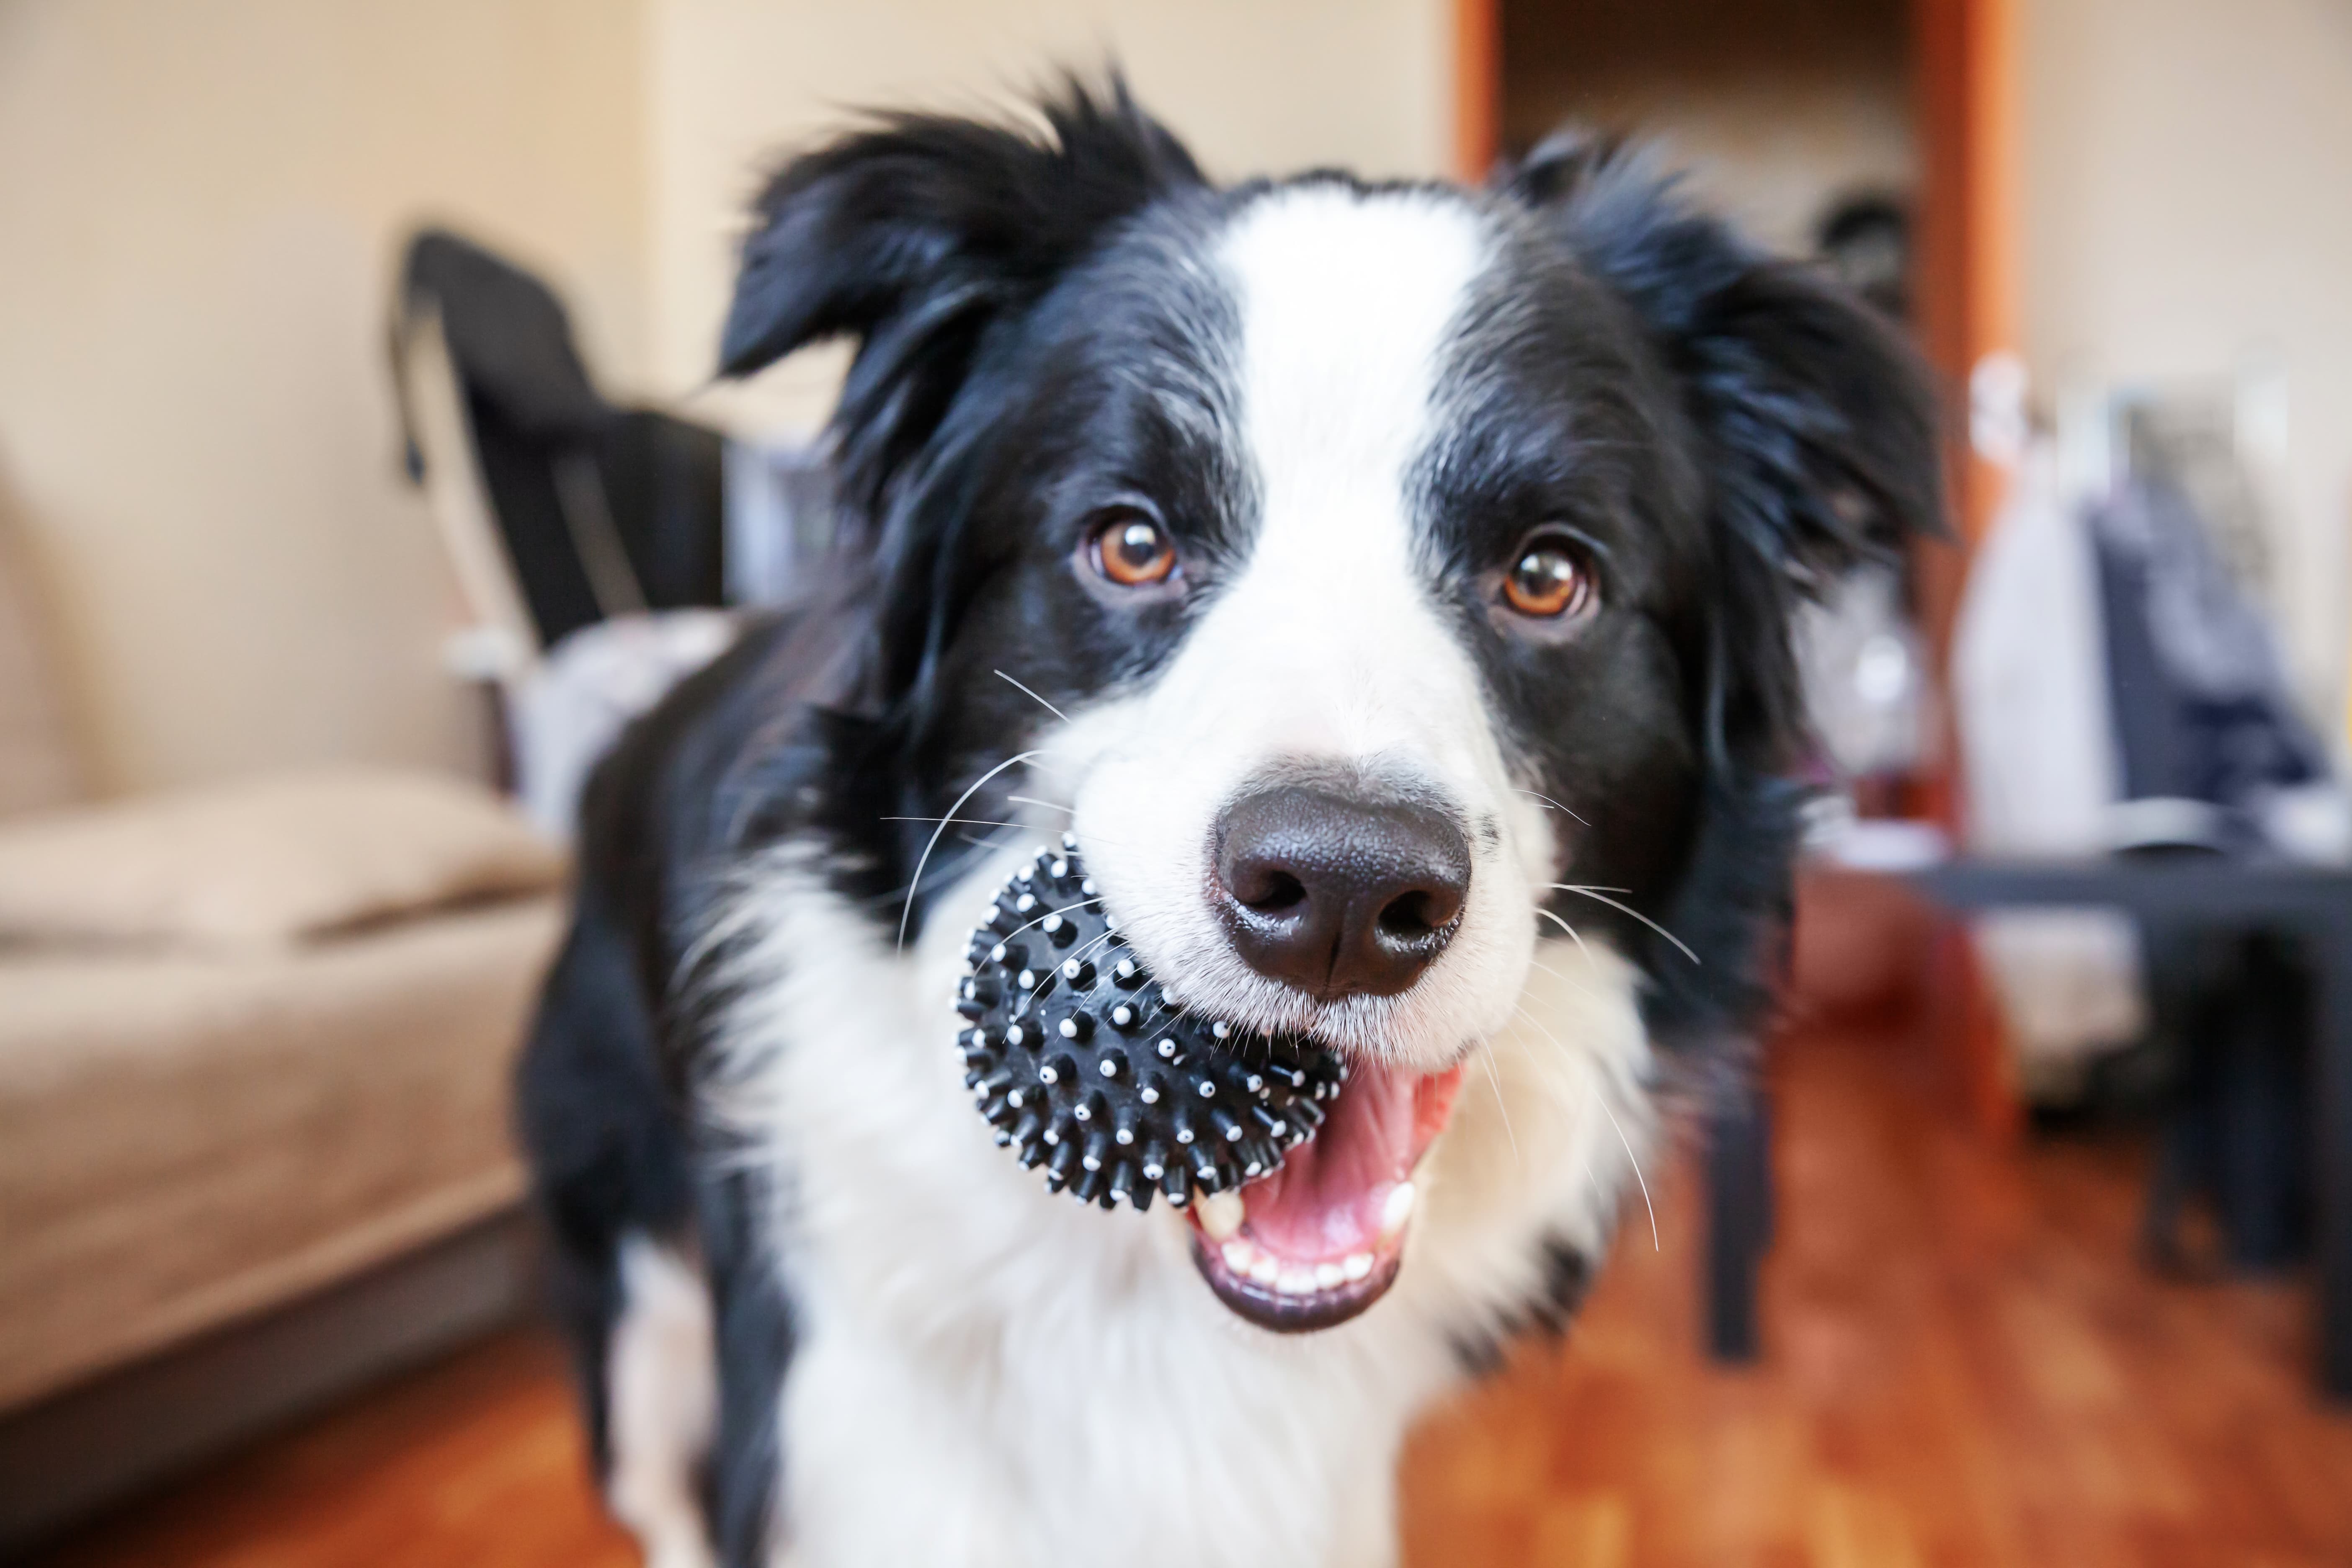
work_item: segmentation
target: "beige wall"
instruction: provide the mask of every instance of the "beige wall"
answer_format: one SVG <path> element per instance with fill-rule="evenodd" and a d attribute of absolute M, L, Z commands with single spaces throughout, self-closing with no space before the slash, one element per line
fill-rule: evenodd
<path fill-rule="evenodd" d="M 860 104 L 999 104 L 1054 63 L 1123 59 L 1141 92 L 1224 174 L 1338 161 L 1381 173 L 1433 174 L 1447 163 L 1452 35 L 1447 0 L 0 0 L 0 500 L 21 518 L 58 618 L 102 787 L 133 790 L 332 756 L 467 766 L 478 752 L 478 715 L 437 666 L 449 589 L 421 500 L 400 481 L 381 335 L 398 238 L 420 215 L 455 220 L 543 270 L 569 298 L 593 365 L 616 388 L 691 393 L 708 374 L 742 201 L 774 153 L 833 128 Z M 823 362 L 785 366 L 744 409 L 761 424 L 817 422 L 831 394 Z"/>
<path fill-rule="evenodd" d="M 105 787 L 139 788 L 330 756 L 459 763 L 475 750 L 474 720 L 436 663 L 446 616 L 440 561 L 421 501 L 396 478 L 394 416 L 383 368 L 384 309 L 399 237 L 420 214 L 453 218 L 543 267 L 572 297 L 593 361 L 631 378 L 646 364 L 641 4 L 626 0 L 0 0 L 0 476 L 53 594 Z"/>
<path fill-rule="evenodd" d="M 841 128 L 856 108 L 908 106 L 990 110 L 1061 64 L 1085 68 L 1119 59 L 1143 101 L 1183 136 L 1213 174 L 1231 177 L 1335 162 L 1379 174 L 1433 174 L 1448 170 L 1452 121 L 1452 8 L 1446 0 L 874 0 L 854 5 L 804 0 L 650 0 L 656 370 L 666 386 L 685 392 L 709 375 L 744 203 L 779 153 Z M 828 408 L 839 361 L 819 353 L 776 368 L 738 409 L 761 423 L 814 425 Z"/>
<path fill-rule="evenodd" d="M 2347 638 L 2347 532 L 2352 532 L 2352 7 L 2338 0 L 2028 0 L 2023 9 L 2025 353 L 2043 394 L 2121 381 L 2228 378 L 2249 359 L 2274 360 L 2285 372 L 2291 422 L 2284 514 L 2273 545 L 2276 595 L 2299 675 L 2315 707 L 2340 715 Z"/>

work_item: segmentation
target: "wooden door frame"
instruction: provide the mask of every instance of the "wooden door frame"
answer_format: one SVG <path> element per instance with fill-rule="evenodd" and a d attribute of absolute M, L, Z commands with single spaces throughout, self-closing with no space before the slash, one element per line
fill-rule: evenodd
<path fill-rule="evenodd" d="M 1969 441 L 1968 396 L 1971 374 L 1990 355 L 2016 353 L 2020 342 L 2017 0 L 1913 0 L 1915 83 L 1921 168 L 1916 228 L 1916 292 L 1920 342 L 1945 385 L 1952 421 L 1950 452 L 1956 567 L 1981 540 L 2007 490 L 2008 474 L 1979 454 Z M 1959 583 L 1937 581 L 1925 615 L 1939 651 L 1947 642 Z"/>
<path fill-rule="evenodd" d="M 1465 184 L 1482 184 L 1492 169 L 1500 150 L 1501 104 L 1501 0 L 1454 0 L 1454 105 L 1452 161 L 1454 175 Z"/>
<path fill-rule="evenodd" d="M 1994 356 L 2017 354 L 2020 343 L 2019 0 L 1913 0 L 1914 85 L 1920 166 L 1915 253 L 1915 295 L 1920 342 L 1945 391 L 1951 541 L 1923 545 L 1916 555 L 1917 605 L 1943 695 L 1944 760 L 1927 781 L 1925 807 L 1958 839 L 1966 805 L 1948 679 L 1951 638 L 1970 556 L 1985 537 L 2007 493 L 2011 473 L 1986 457 L 1972 438 L 1970 390 L 1977 370 Z M 2011 1041 L 1968 932 L 1956 922 L 1938 942 L 1927 996 L 1975 1130 L 1999 1143 L 2015 1139 L 2022 1123 Z"/>

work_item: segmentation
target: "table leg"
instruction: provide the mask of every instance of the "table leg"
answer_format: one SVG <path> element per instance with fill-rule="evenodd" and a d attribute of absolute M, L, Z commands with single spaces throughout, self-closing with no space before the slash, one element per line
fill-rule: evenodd
<path fill-rule="evenodd" d="M 2318 1277 L 2318 1335 L 2321 1386 L 2326 1394 L 2338 1401 L 2352 1401 L 2352 914 L 2339 914 L 2315 933 L 2315 1066 L 2317 1082 L 2315 1168 L 2316 1188 L 2315 1250 Z"/>
<path fill-rule="evenodd" d="M 1707 1150 L 1708 1232 L 1705 1262 L 1709 1350 L 1717 1361 L 1749 1363 L 1759 1353 L 1756 1273 L 1769 1239 L 1772 1220 L 1768 1110 L 1759 1086 L 1744 1079 L 1736 1089 L 1727 1091 L 1709 1120 Z"/>

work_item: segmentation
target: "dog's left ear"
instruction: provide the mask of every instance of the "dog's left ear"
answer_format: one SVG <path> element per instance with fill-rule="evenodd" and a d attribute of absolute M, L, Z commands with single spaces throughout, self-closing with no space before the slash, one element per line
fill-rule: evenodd
<path fill-rule="evenodd" d="M 896 114 L 785 164 L 758 199 L 721 343 L 721 370 L 746 375 L 805 343 L 848 334 L 859 348 L 835 416 L 839 472 L 852 500 L 876 500 L 901 463 L 928 439 L 953 400 L 988 325 L 1031 302 L 1118 223 L 1169 192 L 1205 184 L 1188 151 L 1135 103 L 1118 78 L 1095 91 L 1073 79 L 1039 104 L 1036 129 L 925 114 Z"/>
<path fill-rule="evenodd" d="M 1813 268 L 1761 253 L 1721 222 L 1693 210 L 1640 152 L 1595 137 L 1565 132 L 1497 176 L 1498 190 L 1531 209 L 1583 265 L 1630 304 L 1682 391 L 1685 411 L 1704 443 L 1727 648 L 1717 648 L 1712 691 L 1737 750 L 1785 753 L 1801 724 L 1786 623 L 1791 602 L 1870 559 L 1895 559 L 1908 535 L 1944 529 L 1938 419 L 1922 365 L 1889 322 Z"/>

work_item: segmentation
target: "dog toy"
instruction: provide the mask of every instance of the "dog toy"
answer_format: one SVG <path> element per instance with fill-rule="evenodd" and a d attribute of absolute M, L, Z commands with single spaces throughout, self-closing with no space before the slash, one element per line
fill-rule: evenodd
<path fill-rule="evenodd" d="M 1309 1039 L 1258 1034 L 1188 1010 L 1146 971 L 1084 871 L 1075 837 L 1064 835 L 1059 852 L 1045 849 L 1013 873 L 973 930 L 957 1008 L 968 1022 L 956 1042 L 977 1107 L 1024 1167 L 1045 1166 L 1046 1187 L 1110 1209 L 1123 1201 L 1147 1210 L 1155 1189 L 1178 1206 L 1272 1173 L 1293 1147 L 1312 1136 L 1348 1075 L 1344 1062 Z"/>

